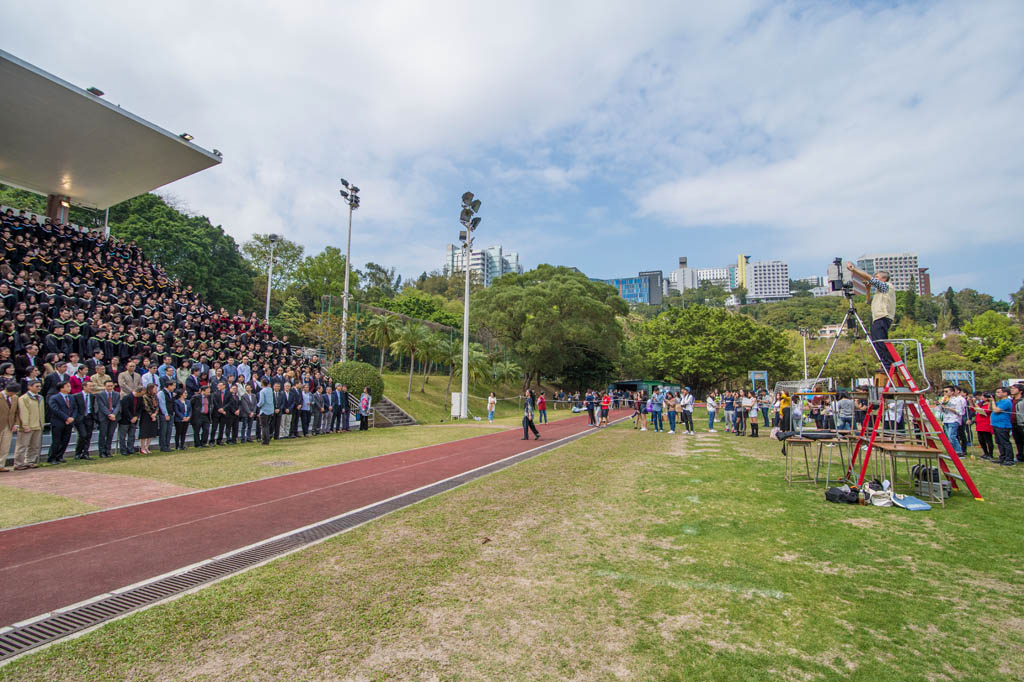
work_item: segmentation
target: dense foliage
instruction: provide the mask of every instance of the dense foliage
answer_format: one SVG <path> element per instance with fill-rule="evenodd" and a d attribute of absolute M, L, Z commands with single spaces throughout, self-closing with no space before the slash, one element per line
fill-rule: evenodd
<path fill-rule="evenodd" d="M 384 382 L 376 368 L 366 363 L 355 361 L 350 361 L 343 363 L 337 363 L 330 367 L 329 374 L 335 382 L 347 385 L 350 393 L 356 397 L 360 395 L 364 386 L 369 386 L 372 401 L 377 402 L 383 396 Z"/>
<path fill-rule="evenodd" d="M 509 348 L 525 369 L 524 386 L 541 377 L 564 377 L 575 383 L 585 376 L 593 386 L 613 377 L 620 358 L 622 329 L 616 317 L 628 313 L 628 308 L 612 286 L 589 279 L 571 268 L 543 265 L 522 275 L 507 273 L 471 299 L 472 320 Z"/>

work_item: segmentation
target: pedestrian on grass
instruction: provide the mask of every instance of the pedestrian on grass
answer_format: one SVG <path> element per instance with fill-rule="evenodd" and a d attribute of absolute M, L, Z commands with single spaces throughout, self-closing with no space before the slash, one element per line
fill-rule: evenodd
<path fill-rule="evenodd" d="M 720 403 L 720 399 L 716 391 L 714 390 L 706 397 L 706 405 L 708 413 L 708 430 L 711 434 L 716 432 L 714 427 L 715 423 L 715 417 Z"/>
<path fill-rule="evenodd" d="M 690 387 L 686 385 L 681 392 L 681 395 L 678 401 L 678 409 L 681 416 L 681 426 L 687 435 L 695 435 L 693 420 L 693 412 L 695 404 L 695 398 L 691 391 Z"/>
<path fill-rule="evenodd" d="M 490 392 L 487 403 L 488 418 L 489 422 L 493 423 L 497 400 L 494 392 Z"/>
<path fill-rule="evenodd" d="M 1015 463 L 1011 439 L 1013 403 L 1008 389 L 1001 387 L 996 389 L 995 396 L 988 400 L 991 415 L 990 422 L 994 433 L 994 437 L 1000 456 L 999 464 L 1005 466 L 1013 466 Z"/>
<path fill-rule="evenodd" d="M 973 400 L 974 404 L 976 428 L 978 435 L 979 445 L 983 451 L 982 458 L 989 461 L 994 461 L 994 444 L 993 431 L 990 420 L 991 414 L 991 410 L 989 406 L 989 399 L 993 397 L 991 393 L 983 393 L 979 391 L 975 395 Z"/>
<path fill-rule="evenodd" d="M 667 391 L 663 405 L 669 425 L 669 434 L 674 434 L 677 417 L 678 400 L 673 392 Z"/>

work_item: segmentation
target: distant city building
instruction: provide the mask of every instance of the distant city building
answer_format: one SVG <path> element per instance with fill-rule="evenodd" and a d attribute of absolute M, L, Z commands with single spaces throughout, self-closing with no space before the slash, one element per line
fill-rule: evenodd
<path fill-rule="evenodd" d="M 795 281 L 808 284 L 812 287 L 819 287 L 825 285 L 825 280 L 824 276 L 811 276 L 807 277 L 801 278 Z"/>
<path fill-rule="evenodd" d="M 833 292 L 828 287 L 824 286 L 813 286 L 809 291 L 814 298 L 823 297 L 833 295 Z M 835 292 L 840 294 L 842 292 Z"/>
<path fill-rule="evenodd" d="M 701 268 L 696 270 L 697 283 L 707 281 L 724 288 L 731 288 L 730 283 L 730 266 L 718 268 Z"/>
<path fill-rule="evenodd" d="M 747 302 L 765 302 L 785 300 L 791 297 L 788 264 L 778 260 L 770 261 L 756 261 L 745 264 L 747 297 Z"/>
<path fill-rule="evenodd" d="M 485 287 L 490 286 L 493 280 L 505 274 L 512 273 L 522 273 L 524 268 L 519 264 L 518 252 L 505 252 L 501 246 L 497 245 L 481 250 L 473 250 L 470 256 L 469 271 L 477 274 Z M 446 248 L 445 261 L 443 269 L 446 275 L 465 271 L 465 258 L 464 249 L 460 246 L 450 244 Z"/>
<path fill-rule="evenodd" d="M 917 282 L 919 295 L 927 296 L 931 296 L 930 275 L 927 268 L 918 267 L 918 278 Z"/>
<path fill-rule="evenodd" d="M 599 281 L 609 284 L 618 290 L 620 296 L 630 304 L 645 304 L 658 305 L 662 304 L 665 285 L 662 271 L 648 271 L 638 273 L 637 277 L 605 279 L 595 279 Z"/>
<path fill-rule="evenodd" d="M 687 257 L 679 257 L 678 261 L 679 267 L 675 270 L 668 272 L 667 288 L 681 293 L 686 290 L 691 289 L 695 289 L 699 286 L 699 282 L 696 269 L 688 268 Z"/>
<path fill-rule="evenodd" d="M 912 282 L 919 295 L 923 293 L 922 280 L 922 270 L 919 266 L 917 253 L 893 253 L 891 254 L 879 254 L 863 255 L 857 259 L 857 267 L 873 275 L 878 271 L 883 270 L 888 272 L 897 291 L 906 291 L 910 290 Z M 930 275 L 927 288 L 930 293 Z"/>

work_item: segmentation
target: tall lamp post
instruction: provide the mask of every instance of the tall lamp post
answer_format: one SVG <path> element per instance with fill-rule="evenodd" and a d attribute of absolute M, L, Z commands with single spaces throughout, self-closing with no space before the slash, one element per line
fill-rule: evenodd
<path fill-rule="evenodd" d="M 810 331 L 808 328 L 800 328 L 799 331 L 802 337 L 803 345 L 803 353 L 804 375 L 804 380 L 808 380 L 807 353 L 807 339 L 809 335 Z"/>
<path fill-rule="evenodd" d="M 469 306 L 470 284 L 470 263 L 473 238 L 473 233 L 481 222 L 481 218 L 476 215 L 481 206 L 481 201 L 474 198 L 474 193 L 466 191 L 462 196 L 462 209 L 460 215 L 460 222 L 466 229 L 460 231 L 459 236 L 463 244 L 465 279 L 463 334 L 461 384 L 460 419 L 468 419 L 468 380 L 469 344 Z"/>
<path fill-rule="evenodd" d="M 353 211 L 358 208 L 360 203 L 359 188 L 354 185 L 350 185 L 343 177 L 340 181 L 344 188 L 338 191 L 347 202 L 349 207 L 349 214 L 346 253 L 344 291 L 343 296 L 342 345 L 341 362 L 345 362 L 347 358 L 347 328 L 349 300 L 350 256 L 351 247 L 352 217 Z"/>
<path fill-rule="evenodd" d="M 270 300 L 272 276 L 274 259 L 274 251 L 276 243 L 282 238 L 279 235 L 273 234 L 268 235 L 268 240 L 270 243 L 270 254 L 268 266 L 265 316 L 265 320 L 269 323 Z"/>

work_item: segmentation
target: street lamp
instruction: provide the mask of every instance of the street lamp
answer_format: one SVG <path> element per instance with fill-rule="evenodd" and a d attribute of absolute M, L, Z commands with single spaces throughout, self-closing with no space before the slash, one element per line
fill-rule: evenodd
<path fill-rule="evenodd" d="M 803 341 L 803 353 L 804 375 L 804 380 L 808 380 L 807 355 L 807 339 L 811 331 L 807 328 L 800 328 L 799 332 L 802 337 Z"/>
<path fill-rule="evenodd" d="M 271 286 L 274 257 L 274 251 L 276 243 L 281 240 L 281 236 L 274 234 L 268 235 L 268 240 L 270 243 L 270 254 L 268 266 L 266 300 L 265 315 L 265 319 L 269 325 L 270 300 L 271 292 Z"/>
<path fill-rule="evenodd" d="M 349 294 L 350 255 L 351 247 L 352 217 L 353 211 L 360 206 L 359 189 L 343 178 L 339 180 L 344 188 L 339 191 L 340 195 L 345 199 L 349 207 L 349 213 L 345 269 L 345 276 L 343 301 L 342 342 L 341 362 L 345 362 L 347 357 L 347 329 Z"/>
<path fill-rule="evenodd" d="M 462 364 L 460 418 L 464 419 L 468 418 L 468 380 L 469 344 L 469 306 L 470 284 L 470 260 L 472 251 L 473 233 L 481 222 L 481 217 L 474 217 L 479 210 L 482 202 L 478 199 L 474 199 L 474 193 L 466 191 L 462 196 L 462 208 L 460 214 L 460 222 L 466 229 L 459 232 L 460 239 L 463 243 L 465 277 Z"/>

